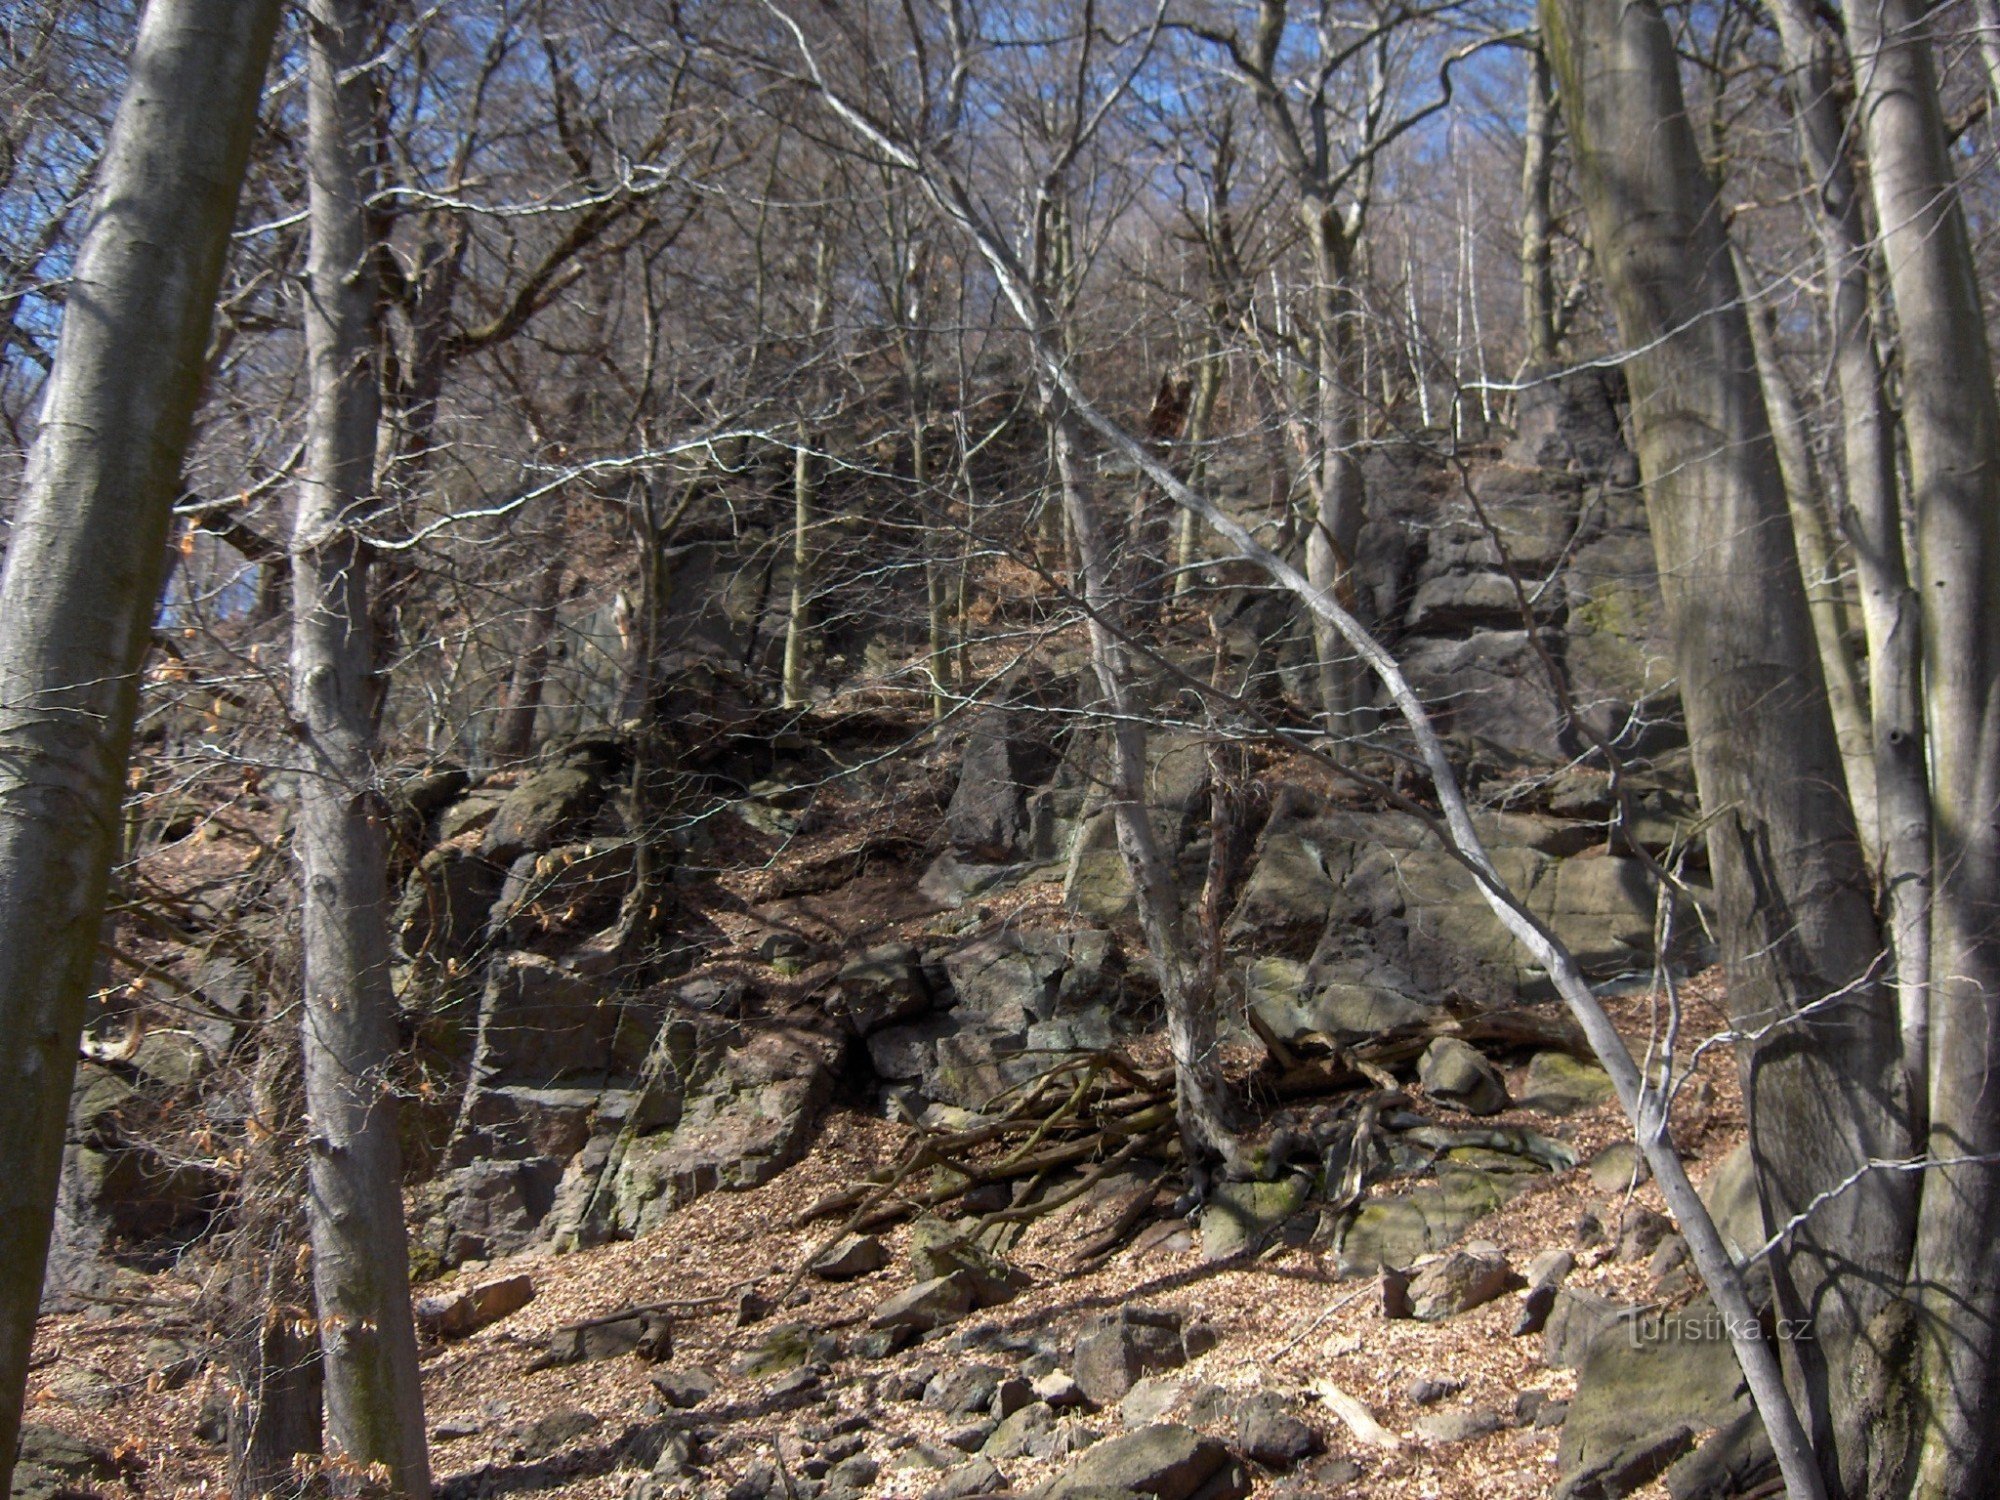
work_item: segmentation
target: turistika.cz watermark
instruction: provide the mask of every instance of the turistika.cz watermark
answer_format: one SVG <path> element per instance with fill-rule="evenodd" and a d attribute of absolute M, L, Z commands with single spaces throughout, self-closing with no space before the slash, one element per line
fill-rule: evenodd
<path fill-rule="evenodd" d="M 1769 1338 L 1784 1342 L 1809 1342 L 1814 1338 L 1811 1318 L 1778 1318 L 1768 1325 L 1759 1318 L 1736 1319 L 1714 1307 L 1693 1309 L 1655 1310 L 1640 1313 L 1627 1321 L 1628 1334 L 1633 1347 L 1671 1341 L 1690 1343 L 1709 1342 L 1732 1342 L 1740 1338 L 1759 1340 Z"/>

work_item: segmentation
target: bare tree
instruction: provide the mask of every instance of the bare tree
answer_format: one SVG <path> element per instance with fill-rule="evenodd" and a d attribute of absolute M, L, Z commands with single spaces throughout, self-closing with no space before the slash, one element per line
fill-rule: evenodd
<path fill-rule="evenodd" d="M 306 455 L 291 548 L 293 592 L 292 708 L 302 749 L 296 849 L 302 880 L 303 1053 L 310 1132 L 309 1220 L 332 1459 L 383 1474 L 397 1494 L 423 1500 L 429 1481 L 403 1219 L 396 1097 L 387 1072 L 397 1045 L 387 924 L 385 803 L 377 782 L 368 524 L 377 505 L 376 288 L 371 223 L 375 81 L 367 62 L 381 35 L 379 12 L 369 0 L 314 0 L 310 13 L 308 162 L 311 242 L 305 318 L 310 376 Z"/>
<path fill-rule="evenodd" d="M 10 1038 L 0 1108 L 0 1153 L 10 1165 L 0 1197 L 0 1489 L 9 1483 L 52 1216 L 68 1101 L 119 820 L 143 657 L 165 567 L 171 510 L 201 382 L 210 324 L 279 9 L 274 0 L 157 0 L 146 9 L 76 268 L 33 457 L 0 583 L 0 857 L 0 1029 Z"/>

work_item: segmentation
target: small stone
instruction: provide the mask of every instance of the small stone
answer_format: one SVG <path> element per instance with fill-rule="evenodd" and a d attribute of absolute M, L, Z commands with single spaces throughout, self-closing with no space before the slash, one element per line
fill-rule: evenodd
<path fill-rule="evenodd" d="M 1636 1144 L 1629 1141 L 1618 1141 L 1604 1148 L 1587 1165 L 1586 1170 L 1593 1185 L 1600 1193 L 1622 1194 L 1650 1179 L 1650 1170 Z"/>
<path fill-rule="evenodd" d="M 1615 1092 L 1608 1074 L 1595 1064 L 1582 1062 L 1566 1053 L 1542 1051 L 1531 1060 L 1524 1078 L 1522 1107 L 1559 1115 L 1573 1113 L 1615 1100 Z"/>
<path fill-rule="evenodd" d="M 593 1431 L 602 1423 L 595 1413 L 579 1408 L 564 1408 L 536 1420 L 517 1434 L 513 1455 L 517 1461 L 534 1461 L 549 1457 L 569 1447 L 579 1438 Z"/>
<path fill-rule="evenodd" d="M 1429 1406 L 1458 1393 L 1464 1386 L 1463 1380 L 1450 1378 L 1421 1377 L 1411 1382 L 1407 1393 L 1412 1403 L 1421 1406 Z"/>
<path fill-rule="evenodd" d="M 1514 1421 L 1517 1426 L 1532 1426 L 1542 1410 L 1549 1402 L 1548 1393 L 1538 1390 L 1525 1390 L 1517 1393 L 1514 1410 Z"/>
<path fill-rule="evenodd" d="M 892 1373 L 884 1379 L 881 1385 L 881 1392 L 885 1399 L 903 1402 L 916 1402 L 922 1399 L 930 1383 L 937 1376 L 937 1367 L 932 1364 L 919 1364 L 903 1371 Z"/>
<path fill-rule="evenodd" d="M 1456 1249 L 1426 1266 L 1412 1280 L 1409 1291 L 1413 1316 L 1423 1321 L 1442 1321 L 1488 1302 L 1519 1284 L 1519 1280 L 1501 1253 Z"/>
<path fill-rule="evenodd" d="M 1099 1443 L 1041 1492 L 1045 1500 L 1083 1500 L 1109 1493 L 1134 1492 L 1167 1500 L 1188 1500 L 1199 1492 L 1208 1500 L 1233 1500 L 1249 1491 L 1248 1474 L 1229 1474 L 1230 1458 L 1223 1445 L 1184 1426 L 1161 1424 Z"/>
<path fill-rule="evenodd" d="M 1119 1412 L 1127 1427 L 1136 1428 L 1156 1422 L 1178 1403 L 1186 1393 L 1187 1388 L 1184 1382 L 1161 1377 L 1146 1377 L 1136 1382 L 1119 1404 Z"/>
<path fill-rule="evenodd" d="M 1239 1406 L 1236 1418 L 1237 1448 L 1246 1458 L 1267 1468 L 1289 1469 L 1319 1451 L 1323 1444 L 1319 1434 L 1291 1409 L 1291 1403 L 1279 1393 L 1267 1391 L 1252 1395 Z"/>
<path fill-rule="evenodd" d="M 785 1398 L 808 1393 L 818 1389 L 822 1383 L 823 1377 L 820 1371 L 810 1366 L 802 1366 L 783 1375 L 768 1388 L 767 1394 L 770 1398 L 780 1400 Z"/>
<path fill-rule="evenodd" d="M 979 1449 L 985 1457 L 997 1461 L 1043 1456 L 1056 1426 L 1053 1411 L 1047 1404 L 1037 1402 L 1024 1407 L 1000 1421 L 989 1433 Z"/>
<path fill-rule="evenodd" d="M 813 1263 L 811 1270 L 816 1277 L 833 1282 L 852 1280 L 879 1270 L 888 1263 L 888 1252 L 882 1240 L 874 1235 L 856 1234 L 844 1237 Z"/>
<path fill-rule="evenodd" d="M 477 1417 L 469 1414 L 462 1414 L 441 1420 L 432 1427 L 430 1433 L 432 1440 L 440 1442 L 458 1440 L 478 1434 L 482 1429 L 482 1424 Z"/>
<path fill-rule="evenodd" d="M 835 1464 L 826 1476 L 824 1495 L 830 1500 L 863 1494 L 873 1483 L 881 1471 L 881 1464 L 870 1456 L 860 1454 L 845 1459 Z"/>
<path fill-rule="evenodd" d="M 651 1383 L 668 1406 L 677 1409 L 686 1409 L 699 1405 L 714 1393 L 717 1383 L 715 1375 L 705 1368 L 687 1368 L 655 1372 L 651 1378 Z"/>
<path fill-rule="evenodd" d="M 980 1451 L 992 1436 L 998 1424 L 989 1419 L 978 1419 L 949 1428 L 943 1435 L 943 1441 L 950 1447 L 969 1453 Z"/>
<path fill-rule="evenodd" d="M 1626 1213 L 1621 1228 L 1618 1255 L 1620 1261 L 1629 1263 L 1647 1259 L 1673 1232 L 1672 1221 L 1662 1214 L 1646 1208 L 1635 1206 Z"/>
<path fill-rule="evenodd" d="M 1455 1037 L 1439 1037 L 1427 1048 L 1419 1063 L 1419 1079 L 1429 1095 L 1476 1115 L 1495 1114 L 1509 1107 L 1509 1099 L 1504 1081 L 1492 1063 L 1468 1043 Z"/>
<path fill-rule="evenodd" d="M 1551 1400 L 1544 1403 L 1538 1410 L 1533 1420 L 1534 1427 L 1538 1430 L 1547 1430 L 1562 1426 L 1568 1414 L 1569 1402 L 1560 1400 Z"/>
<path fill-rule="evenodd" d="M 987 1410 L 1006 1372 L 998 1367 L 986 1364 L 969 1364 L 948 1369 L 937 1375 L 923 1394 L 922 1405 L 950 1416 L 963 1416 Z"/>
<path fill-rule="evenodd" d="M 913 1342 L 919 1331 L 906 1325 L 898 1325 L 892 1328 L 865 1331 L 854 1340 L 853 1349 L 855 1357 L 866 1360 L 878 1360 L 891 1357 Z"/>
<path fill-rule="evenodd" d="M 1499 1430 L 1504 1424 L 1497 1414 L 1483 1408 L 1466 1408 L 1432 1413 L 1417 1418 L 1413 1426 L 1420 1435 L 1432 1442 L 1443 1444 L 1467 1441 Z"/>
<path fill-rule="evenodd" d="M 921 1332 L 931 1330 L 961 1319 L 972 1310 L 974 1299 L 970 1280 L 961 1271 L 918 1283 L 881 1303 L 871 1317 L 871 1326 L 878 1329 L 905 1327 Z"/>
<path fill-rule="evenodd" d="M 1077 1341 L 1070 1366 L 1077 1384 L 1092 1403 L 1101 1406 L 1118 1402 L 1143 1376 L 1183 1366 L 1188 1358 L 1179 1314 L 1167 1309 L 1124 1307 L 1114 1314 L 1092 1320 Z"/>
<path fill-rule="evenodd" d="M 976 1456 L 968 1462 L 957 1466 L 948 1471 L 940 1482 L 925 1492 L 924 1500 L 970 1500 L 974 1497 L 990 1495 L 1005 1491 L 1008 1487 L 1007 1477 L 991 1460 L 981 1456 Z"/>
<path fill-rule="evenodd" d="M 1033 1402 L 1036 1398 L 1035 1390 L 1028 1381 L 1017 1376 L 1002 1380 L 995 1388 L 987 1410 L 996 1420 L 1003 1419 Z"/>
<path fill-rule="evenodd" d="M 1086 1398 L 1074 1379 L 1067 1371 L 1057 1369 L 1033 1379 L 1031 1389 L 1034 1398 L 1056 1410 L 1062 1410 L 1085 1406 Z"/>

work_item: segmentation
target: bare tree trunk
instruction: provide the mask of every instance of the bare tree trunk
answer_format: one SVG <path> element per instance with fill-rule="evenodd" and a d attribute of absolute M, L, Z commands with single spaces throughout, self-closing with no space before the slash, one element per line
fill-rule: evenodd
<path fill-rule="evenodd" d="M 213 312 L 279 10 L 276 0 L 152 0 L 139 23 L 127 87 L 100 167 L 100 188 L 69 284 L 63 327 L 0 585 L 0 896 L 0 1162 L 0 1482 L 8 1493 L 55 1201 L 67 1109 L 118 829 L 139 681 L 165 567 L 170 514 L 200 388 Z"/>
<path fill-rule="evenodd" d="M 533 751 L 535 725 L 546 689 L 549 665 L 568 560 L 562 544 L 562 524 L 566 508 L 558 505 L 547 530 L 549 551 L 538 576 L 535 594 L 525 617 L 514 668 L 498 711 L 490 746 L 492 760 L 499 762 L 522 759 Z"/>
<path fill-rule="evenodd" d="M 370 229 L 372 74 L 365 66 L 377 26 L 372 0 L 312 0 L 308 103 L 309 251 L 306 332 L 311 377 L 306 460 L 293 533 L 293 711 L 303 753 L 295 846 L 302 874 L 303 1050 L 310 1129 L 308 1210 L 325 1377 L 327 1432 L 333 1459 L 382 1476 L 396 1494 L 423 1499 L 429 1482 L 402 1210 L 397 1107 L 387 1074 L 397 1043 L 387 928 L 385 804 L 376 782 L 368 543 L 360 531 L 376 509 L 375 466 L 379 399 L 374 362 L 377 312 Z"/>
<path fill-rule="evenodd" d="M 1929 1148 L 1937 1163 L 1924 1177 L 1915 1265 L 1924 1394 L 1915 1486 L 1924 1495 L 1967 1496 L 1989 1492 L 2000 1453 L 2000 1275 L 1992 1248 L 2000 1232 L 2000 1030 L 1993 1022 L 2000 995 L 2000 573 L 2000 422 L 1980 291 L 1942 119 L 1926 6 L 1907 0 L 1867 0 L 1845 6 L 1851 56 L 1889 285 L 1901 334 L 1903 410 L 1917 541 L 1933 813 Z"/>
<path fill-rule="evenodd" d="M 1897 1021 L 1873 977 L 1881 946 L 1834 738 L 1749 331 L 1718 205 L 1688 119 L 1669 32 L 1650 0 L 1543 0 L 1541 18 L 1577 154 L 1580 184 L 1622 336 L 1653 532 L 1702 802 L 1717 814 L 1708 836 L 1734 1015 L 1749 1037 L 1741 1044 L 1752 1147 L 1767 1222 L 1774 1228 L 1816 1204 L 1772 1260 L 1781 1316 L 1813 1318 L 1814 1341 L 1789 1341 L 1782 1352 L 1830 1491 L 1850 1492 L 1895 1459 L 1884 1425 L 1854 1417 L 1897 1379 L 1872 1336 L 1904 1273 L 1914 1219 L 1909 1176 L 1869 1166 L 1909 1149 Z"/>
<path fill-rule="evenodd" d="M 234 1500 L 244 1500 L 292 1488 L 295 1457 L 321 1453 L 323 1386 L 302 1251 L 307 1232 L 297 1157 L 302 1131 L 298 1037 L 282 1033 L 268 1016 L 252 1083 L 251 1118 L 255 1123 L 238 1187 L 229 1314 L 233 1394 L 228 1423 L 230 1493 Z"/>
<path fill-rule="evenodd" d="M 1527 345 L 1526 368 L 1533 373 L 1549 369 L 1555 361 L 1557 344 L 1557 296 L 1554 284 L 1552 250 L 1553 226 L 1552 192 L 1555 115 L 1552 80 L 1547 52 L 1538 38 L 1529 57 L 1525 115 L 1520 258 L 1522 271 L 1523 318 Z"/>
<path fill-rule="evenodd" d="M 1199 489 L 1205 476 L 1210 429 L 1222 382 L 1223 367 L 1220 333 L 1222 319 L 1227 315 L 1226 305 L 1219 294 L 1212 300 L 1195 375 L 1193 396 L 1187 427 L 1187 440 L 1189 452 L 1188 477 L 1189 487 Z M 1172 597 L 1181 598 L 1193 587 L 1200 542 L 1199 518 L 1179 508 L 1171 563 L 1173 571 Z"/>
<path fill-rule="evenodd" d="M 802 707 L 806 702 L 806 658 L 811 642 L 810 610 L 812 583 L 812 553 L 811 536 L 814 508 L 814 485 L 811 453 L 806 431 L 801 424 L 795 448 L 793 486 L 792 575 L 782 668 L 782 703 L 787 708 Z"/>
<path fill-rule="evenodd" d="M 1054 410 L 1053 439 L 1059 482 L 1086 606 L 1093 668 L 1110 721 L 1111 777 L 1105 801 L 1112 811 L 1120 853 L 1133 885 L 1139 918 L 1161 987 L 1170 1049 L 1174 1060 L 1178 1121 L 1190 1171 L 1197 1191 L 1212 1166 L 1236 1167 L 1239 1157 L 1224 1091 L 1212 965 L 1202 965 L 1191 950 L 1183 923 L 1183 905 L 1171 865 L 1159 842 L 1148 807 L 1146 735 L 1130 702 L 1127 662 L 1112 616 L 1115 607 L 1096 509 L 1079 475 L 1077 435 L 1065 398 L 1051 389 L 1045 396 Z"/>
<path fill-rule="evenodd" d="M 1879 825 L 1872 734 L 1865 706 L 1859 663 L 1850 644 L 1853 634 L 1830 523 L 1822 502 L 1823 486 L 1806 437 L 1804 419 L 1792 383 L 1772 345 L 1772 309 L 1749 307 L 1748 326 L 1789 509 L 1798 564 L 1804 584 L 1836 741 L 1845 773 L 1845 787 L 1867 864 L 1873 869 L 1880 861 L 1875 839 Z"/>
<path fill-rule="evenodd" d="M 1335 208 L 1308 199 L 1307 229 L 1314 248 L 1317 295 L 1318 422 L 1320 449 L 1316 512 L 1307 541 L 1307 575 L 1314 585 L 1352 611 L 1357 597 L 1352 572 L 1365 510 L 1365 493 L 1356 451 L 1360 437 L 1359 314 L 1351 279 L 1351 252 Z M 1316 615 L 1313 623 L 1321 705 L 1329 734 L 1343 738 L 1356 732 L 1359 680 L 1352 654 L 1337 630 Z"/>
<path fill-rule="evenodd" d="M 1931 813 L 1922 703 L 1920 610 L 1906 562 L 1896 457 L 1874 319 L 1870 272 L 1872 253 L 1862 198 L 1848 153 L 1849 125 L 1836 91 L 1835 42 L 1801 0 L 1769 0 L 1780 34 L 1801 149 L 1818 190 L 1817 226 L 1828 292 L 1834 369 L 1842 410 L 1841 436 L 1846 496 L 1841 524 L 1855 556 L 1868 658 L 1868 696 L 1877 796 L 1878 879 L 1897 979 L 1905 1073 L 1914 1110 L 1928 1108 L 1928 993 L 1930 958 Z"/>

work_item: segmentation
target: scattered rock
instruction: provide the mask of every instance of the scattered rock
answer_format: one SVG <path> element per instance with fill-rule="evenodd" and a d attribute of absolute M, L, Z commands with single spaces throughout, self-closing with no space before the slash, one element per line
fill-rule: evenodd
<path fill-rule="evenodd" d="M 717 1385 L 715 1374 L 706 1368 L 691 1367 L 657 1372 L 651 1377 L 651 1383 L 667 1406 L 677 1409 L 687 1409 L 698 1405 L 713 1395 Z"/>
<path fill-rule="evenodd" d="M 535 1362 L 534 1369 L 609 1359 L 632 1355 L 655 1362 L 672 1356 L 671 1323 L 663 1313 L 640 1313 L 562 1329 L 550 1335 L 545 1353 Z"/>
<path fill-rule="evenodd" d="M 955 1276 L 969 1292 L 976 1307 L 985 1308 L 1003 1305 L 1032 1284 L 1032 1279 L 964 1232 L 933 1218 L 920 1220 L 911 1229 L 909 1259 L 920 1282 Z"/>
<path fill-rule="evenodd" d="M 987 1410 L 996 1419 L 1004 1419 L 1037 1400 L 1033 1387 L 1026 1379 L 1015 1376 L 1002 1380 L 995 1388 Z"/>
<path fill-rule="evenodd" d="M 973 1309 L 974 1299 L 970 1278 L 960 1271 L 921 1282 L 877 1305 L 870 1319 L 870 1326 L 877 1329 L 907 1328 L 923 1333 L 965 1317 Z"/>
<path fill-rule="evenodd" d="M 988 1458 L 978 1456 L 949 1470 L 941 1481 L 925 1492 L 925 1500 L 966 1500 L 1007 1491 L 1008 1482 L 1003 1472 Z"/>
<path fill-rule="evenodd" d="M 23 1424 L 13 1477 L 12 1500 L 59 1500 L 92 1493 L 94 1484 L 116 1479 L 118 1470 L 111 1453 L 95 1444 L 37 1423 Z"/>
<path fill-rule="evenodd" d="M 1638 1315 L 1639 1309 L 1576 1288 L 1564 1286 L 1557 1291 L 1543 1334 L 1543 1360 L 1553 1368 L 1572 1368 L 1580 1365 L 1594 1342 L 1609 1329 L 1628 1323 Z"/>
<path fill-rule="evenodd" d="M 943 1435 L 945 1445 L 963 1452 L 970 1453 L 981 1451 L 996 1430 L 998 1424 L 990 1419 L 982 1417 L 959 1424 L 946 1430 Z"/>
<path fill-rule="evenodd" d="M 881 1239 L 874 1235 L 854 1234 L 844 1237 L 812 1264 L 811 1273 L 821 1279 L 834 1282 L 850 1280 L 873 1273 L 887 1264 L 888 1252 Z"/>
<path fill-rule="evenodd" d="M 1267 1468 L 1289 1469 L 1319 1451 L 1324 1445 L 1319 1433 L 1293 1411 L 1291 1402 L 1277 1392 L 1265 1391 L 1252 1395 L 1238 1407 L 1236 1418 L 1237 1448 L 1246 1458 Z"/>
<path fill-rule="evenodd" d="M 1287 1172 L 1271 1182 L 1223 1182 L 1214 1187 L 1201 1212 L 1202 1257 L 1208 1261 L 1223 1260 L 1256 1248 L 1275 1230 L 1303 1207 L 1311 1191 L 1312 1180 L 1300 1174 Z"/>
<path fill-rule="evenodd" d="M 1608 1194 L 1621 1194 L 1650 1180 L 1650 1170 L 1636 1144 L 1629 1141 L 1617 1141 L 1606 1147 L 1590 1160 L 1586 1169 L 1593 1186 L 1600 1192 Z"/>
<path fill-rule="evenodd" d="M 1092 1404 L 1103 1406 L 1119 1402 L 1141 1377 L 1183 1366 L 1187 1361 L 1180 1314 L 1171 1310 L 1128 1306 L 1112 1314 L 1093 1318 L 1084 1329 L 1076 1345 L 1070 1367 L 1077 1385 Z"/>
<path fill-rule="evenodd" d="M 1558 1290 L 1574 1265 L 1574 1255 L 1567 1250 L 1542 1251 L 1530 1262 L 1527 1273 L 1528 1284 L 1523 1299 L 1522 1310 L 1512 1330 L 1513 1337 L 1521 1337 L 1543 1332 L 1555 1304 Z"/>
<path fill-rule="evenodd" d="M 1497 1250 L 1455 1250 L 1418 1270 L 1409 1287 L 1412 1316 L 1423 1321 L 1439 1321 L 1482 1305 L 1519 1285 L 1520 1279 Z"/>
<path fill-rule="evenodd" d="M 1700 1301 L 1678 1312 L 1605 1328 L 1590 1343 L 1578 1369 L 1577 1392 L 1565 1422 L 1557 1460 L 1563 1483 L 1557 1493 L 1573 1500 L 1614 1500 L 1653 1480 L 1693 1444 L 1696 1432 L 1730 1423 L 1748 1407 L 1741 1372 L 1714 1305 Z"/>
<path fill-rule="evenodd" d="M 1159 1376 L 1152 1376 L 1138 1380 L 1121 1400 L 1118 1409 L 1121 1417 L 1128 1428 L 1147 1426 L 1157 1421 L 1182 1400 L 1187 1392 L 1187 1383 Z"/>
<path fill-rule="evenodd" d="M 1200 1490 L 1211 1500 L 1233 1500 L 1248 1492 L 1247 1475 L 1241 1485 L 1227 1484 L 1217 1492 L 1204 1488 L 1231 1462 L 1224 1445 L 1177 1424 L 1161 1424 L 1099 1443 L 1061 1475 L 1037 1492 L 1041 1500 L 1098 1500 L 1103 1494 L 1125 1492 L 1153 1496 L 1160 1500 L 1188 1500 Z"/>
<path fill-rule="evenodd" d="M 1647 1259 L 1673 1232 L 1673 1222 L 1662 1214 L 1640 1206 L 1634 1206 L 1627 1211 L 1622 1222 L 1617 1259 L 1628 1263 Z"/>
<path fill-rule="evenodd" d="M 1505 1084 L 1494 1065 L 1469 1044 L 1455 1037 L 1439 1037 L 1426 1049 L 1419 1063 L 1419 1078 L 1429 1095 L 1476 1115 L 1496 1114 L 1509 1107 L 1509 1099 Z"/>
<path fill-rule="evenodd" d="M 549 1457 L 569 1447 L 579 1438 L 597 1429 L 602 1421 L 595 1413 L 579 1408 L 563 1408 L 538 1419 L 517 1431 L 512 1451 L 515 1460 L 532 1462 Z"/>
<path fill-rule="evenodd" d="M 1056 1426 L 1053 1410 L 1044 1403 L 1031 1403 L 993 1425 L 981 1447 L 982 1454 L 989 1459 L 1002 1462 L 1020 1458 L 1040 1456 L 1050 1448 L 1048 1441 Z"/>
<path fill-rule="evenodd" d="M 1433 1443 L 1446 1444 L 1468 1441 L 1492 1433 L 1505 1425 L 1499 1415 L 1485 1408 L 1464 1408 L 1428 1413 L 1418 1417 L 1412 1425 L 1418 1434 Z"/>
<path fill-rule="evenodd" d="M 536 1294 L 532 1277 L 522 1274 L 485 1282 L 463 1290 L 421 1298 L 415 1304 L 415 1317 L 420 1331 L 433 1338 L 451 1339 L 464 1337 L 505 1317 L 527 1305 Z"/>
<path fill-rule="evenodd" d="M 875 1481 L 881 1470 L 880 1462 L 865 1454 L 857 1454 L 835 1463 L 825 1477 L 822 1494 L 825 1500 L 843 1500 L 863 1494 Z"/>
<path fill-rule="evenodd" d="M 1595 1064 L 1585 1063 L 1566 1053 L 1549 1051 L 1536 1054 L 1529 1063 L 1523 1085 L 1522 1106 L 1549 1114 L 1566 1115 L 1612 1101 L 1616 1096 L 1609 1075 Z"/>
<path fill-rule="evenodd" d="M 1035 1399 L 1059 1411 L 1084 1406 L 1087 1399 L 1075 1380 L 1067 1371 L 1058 1369 L 1042 1375 L 1032 1381 L 1031 1390 Z"/>
<path fill-rule="evenodd" d="M 1454 1378 L 1420 1377 L 1409 1384 L 1407 1393 L 1412 1403 L 1421 1406 L 1429 1406 L 1456 1394 L 1463 1389 L 1464 1381 Z"/>
<path fill-rule="evenodd" d="M 924 1406 L 951 1416 L 963 1416 L 988 1410 L 996 1391 L 1007 1372 L 998 1366 L 976 1363 L 953 1367 L 941 1372 L 930 1382 L 921 1399 Z"/>
<path fill-rule="evenodd" d="M 734 1362 L 733 1371 L 738 1375 L 753 1378 L 765 1378 L 798 1368 L 811 1358 L 812 1330 L 807 1324 L 791 1322 L 774 1325 L 761 1336 L 756 1343 Z"/>
<path fill-rule="evenodd" d="M 1666 1473 L 1665 1483 L 1672 1500 L 1721 1500 L 1755 1491 L 1778 1474 L 1778 1465 L 1762 1421 L 1754 1410 L 1746 1410 L 1714 1433 L 1693 1452 L 1674 1464 Z"/>

